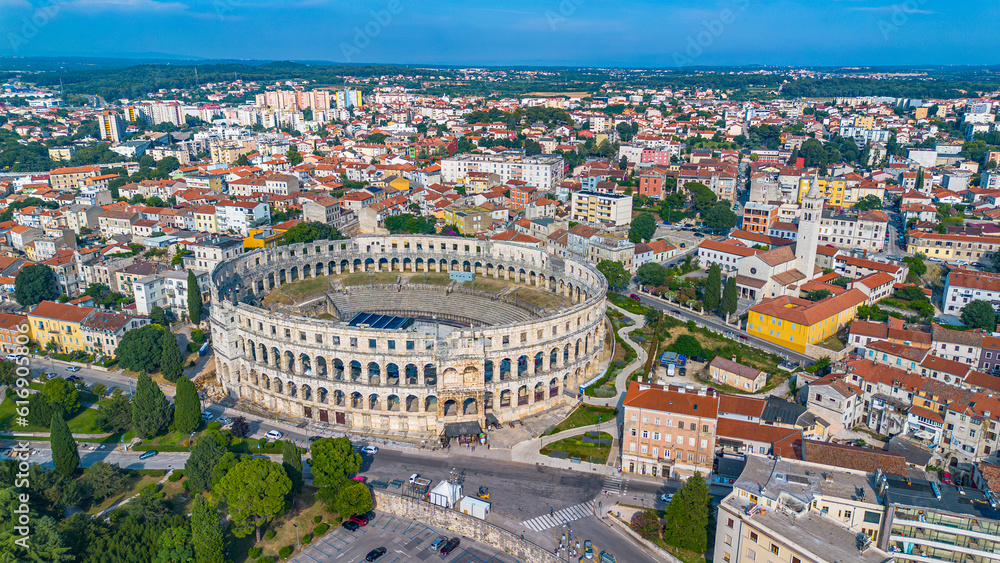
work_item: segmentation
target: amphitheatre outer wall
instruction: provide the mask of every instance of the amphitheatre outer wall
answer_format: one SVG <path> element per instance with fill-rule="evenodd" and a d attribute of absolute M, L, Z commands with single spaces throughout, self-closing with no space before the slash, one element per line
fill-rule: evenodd
<path fill-rule="evenodd" d="M 299 244 L 254 251 L 221 263 L 211 274 L 212 309 L 210 314 L 218 382 L 229 396 L 286 416 L 334 425 L 352 431 L 386 435 L 440 436 L 448 423 L 476 422 L 485 427 L 488 414 L 503 424 L 571 402 L 580 384 L 595 375 L 605 336 L 606 280 L 593 266 L 570 258 L 555 257 L 538 248 L 515 243 L 435 236 L 389 235 Z M 564 305 L 546 310 L 517 300 L 512 295 L 417 283 L 352 286 L 341 296 L 332 290 L 340 305 L 364 311 L 426 317 L 437 313 L 460 326 L 440 335 L 419 330 L 383 330 L 347 326 L 346 322 L 293 315 L 259 307 L 260 299 L 280 285 L 305 278 L 375 271 L 413 274 L 454 271 L 474 272 L 478 278 L 504 280 L 562 296 Z"/>

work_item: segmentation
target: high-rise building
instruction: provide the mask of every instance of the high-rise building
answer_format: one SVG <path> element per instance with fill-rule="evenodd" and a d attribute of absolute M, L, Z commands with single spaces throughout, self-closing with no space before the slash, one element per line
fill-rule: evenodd
<path fill-rule="evenodd" d="M 98 117 L 101 140 L 109 140 L 117 143 L 121 142 L 124 135 L 124 126 L 121 118 L 116 112 L 108 111 L 104 111 Z"/>

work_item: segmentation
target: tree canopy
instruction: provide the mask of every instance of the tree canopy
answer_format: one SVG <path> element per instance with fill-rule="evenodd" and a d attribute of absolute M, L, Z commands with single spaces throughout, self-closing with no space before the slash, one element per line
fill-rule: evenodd
<path fill-rule="evenodd" d="M 996 313 L 992 306 L 989 302 L 981 300 L 974 300 L 965 306 L 962 312 L 961 317 L 963 324 L 970 328 L 980 328 L 989 332 L 995 331 L 997 323 Z"/>
<path fill-rule="evenodd" d="M 299 243 L 306 243 L 318 240 L 338 240 L 343 238 L 335 228 L 325 223 L 317 222 L 303 222 L 295 225 L 288 229 L 279 245 L 289 245 Z"/>
<path fill-rule="evenodd" d="M 55 273 L 49 266 L 42 264 L 28 264 L 22 268 L 15 278 L 15 300 L 24 307 L 34 306 L 42 301 L 50 301 L 56 299 L 59 295 Z"/>
<path fill-rule="evenodd" d="M 666 519 L 668 523 L 663 532 L 663 539 L 670 545 L 697 553 L 703 553 L 707 547 L 708 535 L 710 497 L 709 488 L 702 475 L 696 472 L 674 496 L 666 511 Z"/>
<path fill-rule="evenodd" d="M 196 430 L 201 422 L 201 404 L 196 387 L 188 378 L 182 377 L 177 380 L 176 385 L 174 412 L 174 426 L 177 431 L 188 434 Z"/>
<path fill-rule="evenodd" d="M 166 430 L 170 423 L 171 417 L 171 407 L 163 392 L 147 373 L 140 373 L 136 386 L 135 394 L 133 398 L 132 421 L 137 434 L 144 439 L 149 439 L 154 437 Z"/>
<path fill-rule="evenodd" d="M 291 489 L 292 484 L 281 465 L 268 459 L 247 459 L 237 464 L 223 476 L 213 491 L 218 493 L 226 502 L 233 526 L 233 534 L 237 537 L 244 537 L 256 530 L 257 541 L 260 542 L 260 526 L 265 524 L 285 508 L 285 497 Z"/>
<path fill-rule="evenodd" d="M 628 235 L 631 242 L 636 243 L 649 241 L 655 233 L 657 223 L 654 217 L 651 213 L 643 212 L 633 219 Z"/>
<path fill-rule="evenodd" d="M 631 277 L 620 262 L 614 261 L 604 260 L 598 263 L 597 268 L 607 279 L 610 288 L 614 290 L 620 290 L 627 287 Z"/>
<path fill-rule="evenodd" d="M 421 216 L 415 216 L 411 214 L 403 214 L 399 215 L 386 217 L 384 226 L 392 234 L 406 233 L 411 234 L 433 234 L 436 232 L 434 219 Z"/>
<path fill-rule="evenodd" d="M 116 355 L 120 366 L 128 370 L 143 372 L 153 372 L 159 369 L 163 356 L 163 345 L 161 341 L 164 338 L 173 338 L 172 334 L 159 325 L 151 324 L 125 332 L 116 350 Z"/>
<path fill-rule="evenodd" d="M 196 326 L 200 324 L 203 313 L 202 293 L 196 276 L 193 271 L 188 270 L 187 286 L 188 290 L 187 297 L 187 302 L 188 314 L 191 321 Z"/>
<path fill-rule="evenodd" d="M 649 262 L 639 267 L 636 272 L 636 276 L 641 283 L 646 286 L 657 286 L 661 285 L 666 281 L 667 275 L 667 269 L 661 264 L 654 262 Z"/>
<path fill-rule="evenodd" d="M 717 231 L 724 231 L 732 228 L 736 226 L 738 222 L 738 217 L 731 209 L 729 203 L 721 201 L 714 204 L 702 217 L 706 226 Z"/>

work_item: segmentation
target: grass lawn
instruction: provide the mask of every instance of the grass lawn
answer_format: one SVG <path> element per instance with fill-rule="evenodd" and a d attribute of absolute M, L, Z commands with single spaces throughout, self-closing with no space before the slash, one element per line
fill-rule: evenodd
<path fill-rule="evenodd" d="M 583 463 L 589 461 L 593 463 L 606 464 L 611 450 L 611 443 L 603 445 L 598 445 L 595 443 L 585 443 L 582 439 L 585 435 L 581 435 L 565 438 L 546 445 L 541 449 L 540 453 L 551 457 L 552 452 L 557 451 L 567 452 L 570 457 L 579 457 Z M 612 436 L 606 432 L 601 432 L 598 437 L 602 439 L 612 440 Z"/>
<path fill-rule="evenodd" d="M 605 407 L 581 403 L 566 419 L 546 430 L 542 435 L 549 435 L 575 428 L 594 425 L 598 423 L 599 416 L 604 423 L 614 420 L 616 408 L 610 407 Z"/>
<path fill-rule="evenodd" d="M 281 291 L 297 300 L 317 294 L 321 294 L 325 292 L 330 282 L 326 276 L 317 276 L 319 277 L 301 279 L 291 283 L 281 286 Z"/>
<path fill-rule="evenodd" d="M 225 533 L 226 549 L 230 550 L 230 559 L 234 561 L 247 561 L 249 549 L 256 546 L 262 548 L 262 556 L 275 556 L 283 546 L 296 546 L 296 530 L 293 524 L 297 525 L 300 539 L 311 533 L 315 526 L 314 517 L 321 516 L 323 521 L 329 525 L 331 530 L 339 525 L 336 515 L 327 512 L 322 502 L 318 502 L 315 497 L 317 488 L 306 486 L 300 496 L 295 499 L 292 509 L 287 513 L 276 518 L 261 530 L 261 543 L 256 543 L 256 535 L 252 533 L 243 538 L 235 538 L 228 529 Z M 269 530 L 275 531 L 274 537 L 268 540 L 264 534 Z M 319 538 L 312 538 L 313 543 Z"/>
<path fill-rule="evenodd" d="M 516 293 L 509 294 L 523 301 L 542 308 L 548 308 L 565 306 L 570 303 L 562 296 L 530 286 L 501 279 L 477 276 L 475 280 L 468 282 L 463 282 L 462 286 L 467 288 L 497 293 L 508 287 L 518 288 Z"/>
<path fill-rule="evenodd" d="M 447 272 L 428 272 L 426 276 L 422 273 L 411 273 L 407 283 L 434 285 L 449 285 L 452 281 Z"/>
<path fill-rule="evenodd" d="M 14 402 L 15 395 L 8 394 L 0 407 L 0 430 L 27 432 L 48 432 L 48 428 L 33 426 L 18 426 L 15 422 L 17 418 Z M 66 421 L 72 433 L 97 434 L 102 432 L 97 422 L 97 409 L 82 408 L 76 415 Z M 82 392 L 80 396 L 81 402 L 85 399 Z M 92 398 L 92 394 L 87 394 Z"/>
<path fill-rule="evenodd" d="M 399 272 L 357 272 L 344 276 L 342 279 L 343 284 L 347 286 L 354 285 L 363 285 L 373 283 L 378 284 L 391 283 L 395 283 L 400 276 Z"/>
<path fill-rule="evenodd" d="M 818 345 L 829 350 L 836 352 L 843 350 L 845 346 L 836 335 L 834 335 L 818 343 Z"/>

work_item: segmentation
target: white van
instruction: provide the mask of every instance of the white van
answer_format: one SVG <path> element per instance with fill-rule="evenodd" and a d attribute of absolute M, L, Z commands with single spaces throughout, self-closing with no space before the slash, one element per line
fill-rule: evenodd
<path fill-rule="evenodd" d="M 665 367 L 667 367 L 667 375 L 670 377 L 674 377 L 675 373 L 675 364 L 669 364 Z"/>

